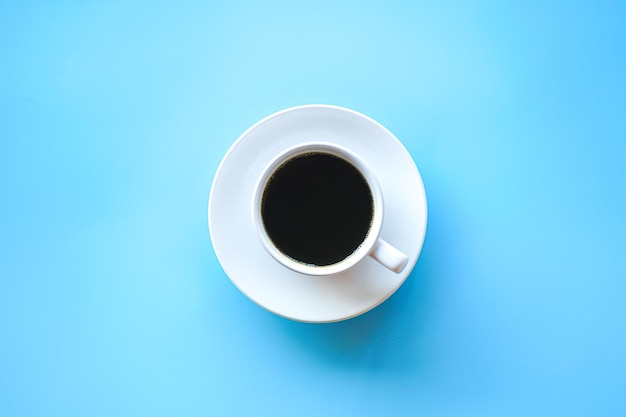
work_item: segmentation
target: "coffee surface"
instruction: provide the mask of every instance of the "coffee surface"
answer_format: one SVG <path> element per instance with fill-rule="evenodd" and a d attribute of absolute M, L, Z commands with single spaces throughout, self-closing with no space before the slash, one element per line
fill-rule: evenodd
<path fill-rule="evenodd" d="M 261 215 L 266 232 L 277 249 L 287 256 L 301 263 L 319 266 L 327 266 L 341 261 L 357 250 L 368 234 L 373 217 L 373 199 L 371 191 L 365 179 L 358 169 L 342 158 L 327 153 L 313 152 L 297 156 L 283 163 L 274 173 L 266 185 L 261 201 Z"/>

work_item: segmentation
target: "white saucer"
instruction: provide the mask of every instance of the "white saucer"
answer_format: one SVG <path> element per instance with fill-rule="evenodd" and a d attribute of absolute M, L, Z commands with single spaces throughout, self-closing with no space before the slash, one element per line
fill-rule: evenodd
<path fill-rule="evenodd" d="M 427 219 L 427 206 L 423 182 L 411 156 L 395 136 L 377 122 L 357 112 L 344 108 L 326 105 L 307 105 L 284 110 L 269 116 L 248 129 L 231 147 L 221 162 L 213 181 L 208 208 L 209 228 L 214 249 L 224 270 L 235 286 L 254 302 L 275 314 L 294 320 L 308 322 L 330 322 L 344 320 L 364 313 L 380 304 L 396 291 L 409 275 L 419 256 L 425 236 Z M 410 257 L 407 266 L 399 275 L 390 271 L 368 257 L 346 272 L 332 276 L 308 276 L 289 270 L 273 259 L 263 247 L 253 223 L 251 206 L 255 182 L 271 159 L 286 148 L 305 142 L 320 141 L 335 143 L 350 149 L 362 157 L 378 177 L 384 196 L 385 216 L 380 236 Z"/>

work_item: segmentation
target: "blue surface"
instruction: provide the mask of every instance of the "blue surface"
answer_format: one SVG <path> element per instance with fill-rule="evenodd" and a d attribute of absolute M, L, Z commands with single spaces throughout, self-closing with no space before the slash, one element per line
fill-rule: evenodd
<path fill-rule="evenodd" d="M 6 0 L 0 3 L 0 416 L 618 416 L 626 416 L 626 166 L 626 4 L 622 2 L 439 2 L 432 4 L 405 2 L 223 2 L 22 2 Z M 405 285 L 383 305 L 359 318 L 331 325 L 305 325 L 276 317 L 253 304 L 235 289 L 221 269 L 210 245 L 206 216 L 209 187 L 220 160 L 232 142 L 253 122 L 281 108 L 310 102 L 349 106 L 379 120 L 402 140 L 422 171 L 429 199 L 429 227 L 422 256 Z"/>

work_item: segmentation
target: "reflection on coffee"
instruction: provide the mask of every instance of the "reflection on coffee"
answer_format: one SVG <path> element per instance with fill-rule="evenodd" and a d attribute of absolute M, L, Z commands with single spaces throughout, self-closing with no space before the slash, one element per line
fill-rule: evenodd
<path fill-rule="evenodd" d="M 358 169 L 349 162 L 335 155 L 319 152 L 311 152 L 291 158 L 278 167 L 268 181 L 263 193 L 261 205 L 261 216 L 266 233 L 277 249 L 287 256 L 301 263 L 318 266 L 332 265 L 345 259 L 358 249 L 370 230 L 374 212 L 373 196 L 366 180 Z"/>

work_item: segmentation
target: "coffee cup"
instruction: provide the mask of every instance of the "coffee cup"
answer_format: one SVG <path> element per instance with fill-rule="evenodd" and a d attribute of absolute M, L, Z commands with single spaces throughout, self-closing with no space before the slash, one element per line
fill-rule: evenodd
<path fill-rule="evenodd" d="M 408 263 L 408 256 L 380 237 L 384 216 L 383 192 L 375 174 L 358 154 L 342 146 L 327 142 L 308 142 L 285 149 L 269 162 L 256 182 L 252 202 L 252 217 L 260 240 L 267 252 L 279 263 L 296 272 L 309 275 L 333 275 L 346 271 L 369 256 L 389 270 L 400 273 Z"/>

